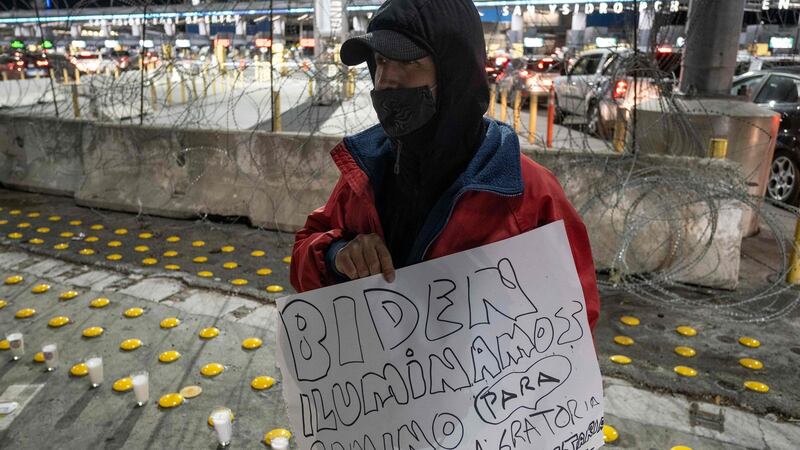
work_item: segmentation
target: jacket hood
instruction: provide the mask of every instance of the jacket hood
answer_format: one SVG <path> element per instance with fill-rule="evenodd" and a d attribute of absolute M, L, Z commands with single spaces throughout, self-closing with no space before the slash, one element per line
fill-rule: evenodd
<path fill-rule="evenodd" d="M 437 113 L 433 125 L 435 129 L 428 131 L 429 144 L 425 157 L 425 163 L 439 168 L 439 172 L 454 177 L 463 169 L 482 141 L 484 133 L 482 118 L 488 108 L 489 90 L 485 69 L 486 54 L 483 30 L 478 11 L 472 0 L 387 0 L 376 13 L 368 27 L 368 31 L 391 30 L 401 33 L 429 52 L 434 60 L 437 73 Z M 374 81 L 375 69 L 374 60 L 367 60 Z M 452 168 L 455 173 L 450 174 L 448 168 Z"/>

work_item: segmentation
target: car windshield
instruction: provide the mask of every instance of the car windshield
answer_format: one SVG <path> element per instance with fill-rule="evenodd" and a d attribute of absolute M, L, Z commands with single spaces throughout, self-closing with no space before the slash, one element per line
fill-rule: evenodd
<path fill-rule="evenodd" d="M 592 75 L 596 73 L 602 56 L 601 54 L 594 54 L 592 55 L 588 55 L 583 57 L 579 60 L 577 62 L 573 68 L 572 75 Z"/>
<path fill-rule="evenodd" d="M 755 101 L 757 103 L 764 103 L 768 104 L 779 103 L 798 103 L 798 88 L 800 84 L 800 79 L 781 75 L 772 75 L 761 89 Z"/>

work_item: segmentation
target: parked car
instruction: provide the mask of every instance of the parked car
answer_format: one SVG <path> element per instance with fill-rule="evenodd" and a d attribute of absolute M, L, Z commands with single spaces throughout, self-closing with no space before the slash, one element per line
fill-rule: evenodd
<path fill-rule="evenodd" d="M 573 115 L 585 118 L 587 132 L 608 138 L 619 110 L 630 111 L 636 103 L 640 103 L 659 96 L 663 93 L 674 89 L 679 77 L 680 63 L 680 52 L 672 49 L 663 49 L 652 54 L 632 51 L 629 47 L 618 49 L 600 49 L 583 52 L 566 75 L 555 78 L 554 83 L 556 97 L 557 119 L 561 119 L 566 115 Z"/>
<path fill-rule="evenodd" d="M 22 55 L 18 53 L 14 53 L 10 54 L 6 54 L 0 55 L 0 75 L 6 79 L 22 79 L 25 69 L 26 63 Z"/>
<path fill-rule="evenodd" d="M 82 51 L 72 55 L 71 60 L 72 64 L 82 73 L 93 74 L 101 72 L 105 66 L 104 65 L 104 61 L 99 53 L 88 51 Z"/>
<path fill-rule="evenodd" d="M 497 85 L 510 92 L 509 101 L 513 102 L 516 95 L 521 95 L 523 105 L 527 103 L 531 95 L 538 95 L 539 103 L 546 103 L 548 94 L 555 79 L 562 74 L 562 61 L 552 56 L 540 55 L 531 57 L 514 59 L 508 63 L 504 71 L 497 78 Z"/>
<path fill-rule="evenodd" d="M 56 53 L 31 53 L 26 56 L 26 77 L 49 77 L 51 68 L 55 74 L 60 75 L 66 67 L 70 72 L 74 67 L 65 55 Z"/>
<path fill-rule="evenodd" d="M 491 57 L 487 60 L 486 67 L 487 77 L 490 84 L 495 84 L 498 78 L 505 70 L 511 59 L 506 55 L 496 55 L 498 56 Z"/>
<path fill-rule="evenodd" d="M 111 50 L 107 55 L 114 63 L 115 68 L 119 70 L 119 71 L 123 71 L 136 68 L 135 59 L 128 50 Z"/>
<path fill-rule="evenodd" d="M 731 93 L 748 99 L 761 106 L 781 114 L 781 121 L 770 173 L 766 194 L 770 199 L 799 207 L 800 187 L 800 130 L 800 68 L 782 68 L 771 71 L 749 72 L 735 78 Z"/>

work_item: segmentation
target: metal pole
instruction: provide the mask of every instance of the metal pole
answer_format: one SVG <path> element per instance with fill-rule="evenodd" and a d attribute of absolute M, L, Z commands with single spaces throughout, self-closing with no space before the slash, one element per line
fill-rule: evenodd
<path fill-rule="evenodd" d="M 490 89 L 489 112 L 488 113 L 491 118 L 496 119 L 496 85 L 492 84 L 490 87 Z"/>
<path fill-rule="evenodd" d="M 270 12 L 270 44 L 268 54 L 269 68 L 269 78 L 271 98 L 271 113 L 273 118 L 272 123 L 272 132 L 279 131 L 280 130 L 276 130 L 276 97 L 274 89 L 273 68 L 273 57 L 274 35 L 273 6 L 273 0 L 270 0 L 269 6 Z M 278 104 L 278 110 L 277 115 L 279 121 L 280 112 L 279 110 L 280 106 Z M 278 127 L 280 124 L 278 121 Z"/>
<path fill-rule="evenodd" d="M 501 98 L 500 121 L 502 122 L 506 122 L 507 120 L 507 100 L 508 92 L 506 89 L 502 89 L 501 92 Z"/>
<path fill-rule="evenodd" d="M 537 121 L 538 109 L 538 94 L 532 94 L 531 98 L 529 99 L 530 103 L 529 118 L 529 133 L 528 140 L 530 144 L 535 144 L 535 137 Z"/>
<path fill-rule="evenodd" d="M 553 138 L 555 115 L 555 95 L 554 86 L 551 85 L 550 90 L 548 101 L 548 113 L 547 122 L 546 141 L 545 145 L 547 149 L 552 148 L 553 142 Z"/>
<path fill-rule="evenodd" d="M 796 224 L 794 244 L 792 250 L 790 258 L 790 263 L 787 275 L 787 282 L 791 284 L 800 284 L 800 220 L 799 218 Z"/>

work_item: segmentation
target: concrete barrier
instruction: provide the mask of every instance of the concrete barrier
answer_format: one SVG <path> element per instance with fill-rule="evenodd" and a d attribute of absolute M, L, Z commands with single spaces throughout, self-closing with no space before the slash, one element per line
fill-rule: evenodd
<path fill-rule="evenodd" d="M 307 213 L 324 203 L 337 175 L 327 153 L 339 139 L 256 132 L 230 132 L 105 125 L 92 127 L 91 137 L 83 146 L 84 180 L 74 194 L 78 204 L 176 217 L 196 217 L 202 214 L 249 217 L 254 225 L 291 232 L 304 223 Z"/>
<path fill-rule="evenodd" d="M 673 281 L 734 290 L 738 282 L 744 208 L 740 200 L 747 189 L 737 163 L 715 159 L 650 155 L 637 157 L 563 152 L 529 152 L 531 157 L 550 169 L 560 180 L 565 191 L 585 222 L 590 238 L 597 270 L 607 270 L 626 275 L 647 273 Z"/>
<path fill-rule="evenodd" d="M 0 116 L 0 179 L 4 185 L 18 189 L 61 195 L 73 196 L 84 179 L 83 155 L 82 150 L 83 129 L 89 125 L 85 122 L 41 118 L 33 119 L 19 118 L 12 116 Z"/>
<path fill-rule="evenodd" d="M 105 124 L 63 120 L 52 124 L 45 118 L 0 117 L 1 182 L 12 187 L 73 195 L 77 203 L 87 206 L 181 218 L 194 218 L 205 214 L 246 217 L 256 226 L 292 232 L 303 225 L 308 213 L 324 203 L 339 175 L 328 153 L 341 139 L 303 134 L 247 131 L 190 130 Z M 587 225 L 598 269 L 611 269 L 624 274 L 655 273 L 671 280 L 734 289 L 738 279 L 742 208 L 730 191 L 709 192 L 723 185 L 735 191 L 740 183 L 736 164 L 727 161 L 682 157 L 649 156 L 630 159 L 614 155 L 543 151 L 529 153 L 536 161 L 555 172 Z M 677 186 L 669 183 L 682 177 L 708 187 L 709 193 L 692 196 L 691 191 L 703 191 L 695 185 Z"/>

